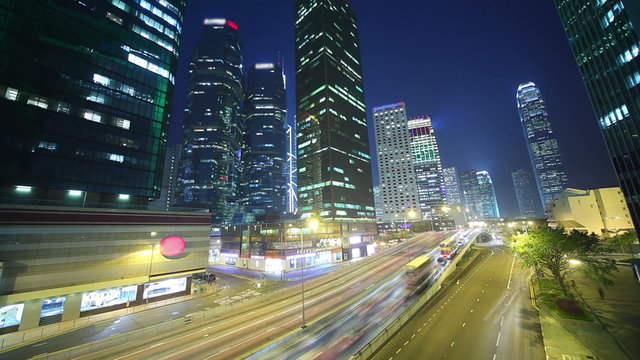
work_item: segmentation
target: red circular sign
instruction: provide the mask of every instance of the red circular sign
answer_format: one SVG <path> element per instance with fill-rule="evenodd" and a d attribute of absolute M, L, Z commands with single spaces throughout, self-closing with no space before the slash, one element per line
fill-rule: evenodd
<path fill-rule="evenodd" d="M 186 246 L 186 241 L 182 237 L 178 236 L 170 236 L 161 240 L 160 245 L 160 250 L 162 255 L 167 256 L 176 256 L 181 254 L 185 250 Z"/>

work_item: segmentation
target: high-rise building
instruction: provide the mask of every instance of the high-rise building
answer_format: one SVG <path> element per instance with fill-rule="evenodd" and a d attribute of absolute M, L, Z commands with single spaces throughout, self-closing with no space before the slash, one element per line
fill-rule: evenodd
<path fill-rule="evenodd" d="M 640 144 L 638 140 L 640 124 L 640 2 L 634 0 L 596 1 L 566 0 L 555 0 L 556 5 L 575 56 L 607 145 L 626 200 L 636 228 L 640 230 Z"/>
<path fill-rule="evenodd" d="M 295 137 L 295 130 L 291 125 L 287 124 L 286 126 L 287 146 L 287 160 L 285 165 L 286 183 L 286 204 L 287 214 L 297 214 L 297 156 Z"/>
<path fill-rule="evenodd" d="M 181 143 L 166 147 L 167 148 L 163 170 L 162 184 L 159 198 L 150 203 L 151 208 L 159 210 L 169 210 L 176 202 L 176 192 L 179 166 L 182 149 Z"/>
<path fill-rule="evenodd" d="M 3 1 L 0 7 L 0 60 L 0 112 L 5 118 L 0 136 L 0 196 L 46 199 L 89 206 L 93 203 L 114 203 L 147 204 L 148 199 L 159 197 L 168 123 L 185 5 L 185 0 L 145 1 L 128 0 L 83 2 L 33 0 L 29 1 Z"/>
<path fill-rule="evenodd" d="M 404 102 L 377 107 L 373 109 L 380 187 L 380 196 L 381 220 L 385 222 L 396 221 L 416 220 L 420 219 L 420 204 L 418 200 L 418 189 L 416 183 L 416 176 L 412 154 L 412 137 L 408 129 L 408 122 Z"/>
<path fill-rule="evenodd" d="M 243 125 L 241 108 L 244 97 L 243 90 L 242 50 L 238 24 L 228 19 L 209 18 L 204 20 L 203 32 L 189 70 L 187 107 L 184 114 L 183 131 L 183 148 L 179 194 L 179 202 L 187 206 L 210 209 L 214 225 L 228 223 L 237 209 L 239 197 L 241 168 L 240 160 L 242 145 Z"/>
<path fill-rule="evenodd" d="M 494 218 L 499 218 L 500 214 L 491 177 L 487 171 L 468 170 L 460 173 L 460 178 L 465 201 L 466 208 L 469 209 L 469 220 L 478 220 Z"/>
<path fill-rule="evenodd" d="M 455 167 L 449 167 L 447 168 L 443 168 L 443 177 L 445 193 L 445 200 L 446 204 L 450 205 L 463 204 L 462 196 L 458 174 Z"/>
<path fill-rule="evenodd" d="M 245 117 L 245 149 L 242 156 L 243 167 L 244 171 L 242 189 L 243 204 L 246 212 L 251 212 L 257 214 L 276 214 L 281 215 L 286 212 L 285 200 L 286 196 L 286 175 L 284 171 L 287 159 L 287 146 L 286 121 L 287 117 L 284 73 L 280 65 L 272 63 L 259 63 L 249 70 L 246 92 L 247 96 L 244 109 Z"/>
<path fill-rule="evenodd" d="M 561 158 L 557 140 L 553 132 L 546 107 L 539 88 L 532 82 L 521 84 L 518 88 L 516 97 L 521 122 L 541 201 L 544 207 L 548 204 L 567 187 L 567 178 Z"/>
<path fill-rule="evenodd" d="M 520 214 L 520 217 L 525 218 L 540 218 L 544 217 L 544 214 L 532 175 L 528 172 L 524 170 L 519 170 L 511 173 L 514 186 Z"/>
<path fill-rule="evenodd" d="M 444 184 L 440 154 L 435 132 L 430 117 L 424 116 L 407 121 L 407 127 L 411 138 L 410 141 L 411 155 L 415 174 L 415 180 L 421 214 L 423 220 L 435 220 L 444 218 L 441 209 L 444 203 Z"/>
<path fill-rule="evenodd" d="M 323 218 L 344 221 L 374 221 L 374 207 L 366 111 L 360 56 L 358 29 L 354 11 L 345 0 L 297 0 L 295 29 L 296 49 L 296 82 L 298 173 L 298 191 L 299 213 L 304 218 L 315 214 Z"/>

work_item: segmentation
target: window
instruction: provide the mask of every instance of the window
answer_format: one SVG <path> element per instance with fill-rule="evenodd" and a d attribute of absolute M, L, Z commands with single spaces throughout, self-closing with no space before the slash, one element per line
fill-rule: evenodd
<path fill-rule="evenodd" d="M 87 120 L 88 120 L 100 123 L 102 119 L 102 117 L 99 113 L 89 110 L 85 110 L 83 114 L 83 117 Z"/>
<path fill-rule="evenodd" d="M 128 130 L 130 127 L 130 120 L 128 120 L 121 118 L 116 117 L 114 123 L 115 126 Z"/>

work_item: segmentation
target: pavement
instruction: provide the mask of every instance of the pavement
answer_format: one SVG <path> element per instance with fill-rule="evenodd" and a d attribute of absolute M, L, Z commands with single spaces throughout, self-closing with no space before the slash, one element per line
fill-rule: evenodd
<path fill-rule="evenodd" d="M 615 274 L 614 282 L 616 286 L 609 288 L 604 288 L 604 299 L 598 292 L 598 284 L 594 281 L 583 276 L 577 271 L 573 276 L 575 283 L 574 289 L 583 305 L 593 313 L 595 318 L 593 321 L 585 321 L 565 319 L 560 317 L 545 306 L 538 306 L 547 359 L 576 360 L 588 359 L 615 360 L 640 358 L 640 344 L 637 340 L 640 336 L 640 313 L 637 309 L 640 304 L 640 285 L 635 279 L 630 267 L 626 266 L 619 266 L 619 272 Z"/>

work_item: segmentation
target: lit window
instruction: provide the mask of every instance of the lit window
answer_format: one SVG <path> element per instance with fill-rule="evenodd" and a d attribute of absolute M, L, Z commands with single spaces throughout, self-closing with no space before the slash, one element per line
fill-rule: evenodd
<path fill-rule="evenodd" d="M 111 161 L 113 161 L 121 163 L 124 161 L 124 156 L 122 155 L 110 153 L 108 153 L 108 159 Z"/>
<path fill-rule="evenodd" d="M 121 118 L 115 118 L 115 120 L 114 125 L 121 128 L 128 130 L 130 127 L 130 120 L 128 120 Z"/>
<path fill-rule="evenodd" d="M 5 98 L 12 101 L 16 101 L 18 97 L 19 93 L 20 92 L 16 89 L 12 88 L 7 88 L 6 92 L 5 93 Z"/>
<path fill-rule="evenodd" d="M 42 97 L 31 95 L 28 100 L 27 104 L 39 107 L 44 109 L 48 109 L 48 104 L 46 99 Z"/>
<path fill-rule="evenodd" d="M 87 120 L 88 120 L 101 123 L 102 117 L 99 113 L 89 110 L 85 110 L 83 114 L 83 117 Z"/>
<path fill-rule="evenodd" d="M 56 150 L 57 146 L 57 144 L 52 142 L 42 141 L 38 144 L 38 148 L 43 149 L 54 151 Z"/>

